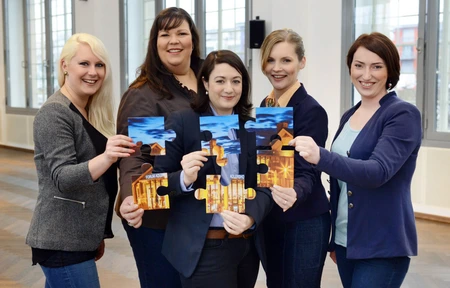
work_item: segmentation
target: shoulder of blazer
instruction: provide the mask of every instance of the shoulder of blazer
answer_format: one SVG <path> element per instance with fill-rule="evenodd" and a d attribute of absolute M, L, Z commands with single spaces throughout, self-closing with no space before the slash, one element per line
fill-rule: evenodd
<path fill-rule="evenodd" d="M 55 115 L 58 117 L 61 116 L 61 118 L 66 119 L 72 118 L 77 113 L 70 108 L 71 103 L 69 99 L 65 97 L 62 93 L 56 93 L 49 97 L 48 99 L 37 112 L 35 118 L 35 123 L 38 119 L 41 121 L 47 121 L 51 124 L 57 125 L 54 123 Z"/>

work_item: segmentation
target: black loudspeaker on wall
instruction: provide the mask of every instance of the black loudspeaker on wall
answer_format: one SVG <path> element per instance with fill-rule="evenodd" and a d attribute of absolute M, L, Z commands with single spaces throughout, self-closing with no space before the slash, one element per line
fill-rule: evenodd
<path fill-rule="evenodd" d="M 265 37 L 265 21 L 259 19 L 259 15 L 258 17 L 257 15 L 255 20 L 250 20 L 249 30 L 250 38 L 249 44 L 249 48 L 254 49 L 258 49 L 260 48 Z"/>

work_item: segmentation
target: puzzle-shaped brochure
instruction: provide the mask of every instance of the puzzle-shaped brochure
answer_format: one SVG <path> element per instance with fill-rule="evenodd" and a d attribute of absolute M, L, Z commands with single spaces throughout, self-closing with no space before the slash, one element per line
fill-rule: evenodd
<path fill-rule="evenodd" d="M 147 145 L 150 149 L 147 153 L 151 155 L 165 155 L 166 150 L 165 147 L 166 141 L 172 141 L 176 136 L 173 130 L 165 130 L 164 125 L 164 117 L 130 117 L 128 120 L 128 130 L 129 136 L 134 142 L 138 144 L 139 151 L 135 153 L 138 157 L 140 153 L 145 153 L 140 149 L 143 145 Z M 170 208 L 169 195 L 159 196 L 156 190 L 161 186 L 168 187 L 168 178 L 167 173 L 161 173 L 153 174 L 153 167 L 148 164 L 149 168 L 141 174 L 132 176 L 132 193 L 134 201 L 141 208 L 145 210 L 157 210 Z"/>
<path fill-rule="evenodd" d="M 207 175 L 206 184 L 206 189 L 197 189 L 195 192 L 195 197 L 199 200 L 205 199 L 206 207 L 206 213 L 220 213 L 226 210 L 228 210 L 240 213 L 245 213 L 245 199 L 254 199 L 256 195 L 256 191 L 251 188 L 245 189 L 245 175 L 230 175 L 231 182 L 226 185 L 222 185 L 221 179 L 221 175 Z"/>
<path fill-rule="evenodd" d="M 257 178 L 258 187 L 271 187 L 275 185 L 292 188 L 294 183 L 294 152 L 293 147 L 287 145 L 293 138 L 294 134 L 293 129 L 293 107 L 261 107 L 256 109 L 256 121 L 250 121 L 246 122 L 245 127 L 248 131 L 255 132 L 257 141 L 257 164 L 265 166 L 267 173 L 258 173 Z"/>

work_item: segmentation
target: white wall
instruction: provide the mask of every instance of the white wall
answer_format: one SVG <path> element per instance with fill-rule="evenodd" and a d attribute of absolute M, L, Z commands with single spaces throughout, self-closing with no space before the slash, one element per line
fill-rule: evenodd
<path fill-rule="evenodd" d="M 282 1 L 264 0 L 253 0 L 252 17 L 258 16 L 266 22 L 266 34 L 274 29 L 291 28 L 298 32 L 304 39 L 306 51 L 307 63 L 306 68 L 300 72 L 299 78 L 304 84 L 308 92 L 316 98 L 325 108 L 329 117 L 330 140 L 337 129 L 340 113 L 341 18 L 342 0 L 332 0 L 323 1 L 311 0 L 286 0 Z M 413 199 L 416 211 L 450 217 L 450 193 L 447 193 L 450 182 L 448 174 L 450 170 L 450 149 L 422 147 L 420 153 L 413 182 Z M 85 32 L 94 34 L 104 41 L 112 59 L 114 86 L 116 93 L 116 107 L 119 99 L 120 81 L 119 5 L 118 1 L 102 0 L 79 1 L 75 0 L 75 32 Z M 4 63 L 0 56 L 0 144 L 31 149 L 33 148 L 32 135 L 32 125 L 33 117 L 29 116 L 5 114 Z M 260 70 L 259 57 L 259 49 L 252 49 L 252 58 L 253 102 L 257 105 L 270 92 L 271 86 Z M 0 48 L 3 52 L 3 34 L 0 38 Z M 0 26 L 2 22 L 0 13 Z"/>
<path fill-rule="evenodd" d="M 103 41 L 109 53 L 113 70 L 113 79 L 115 95 L 115 106 L 118 107 L 120 96 L 120 35 L 119 12 L 119 1 L 103 0 L 79 1 L 73 0 L 75 5 L 74 14 L 75 12 L 75 33 L 89 33 L 94 35 Z"/>

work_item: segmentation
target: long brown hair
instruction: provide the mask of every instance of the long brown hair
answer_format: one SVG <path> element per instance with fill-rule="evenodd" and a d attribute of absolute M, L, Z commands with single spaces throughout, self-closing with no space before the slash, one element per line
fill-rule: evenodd
<path fill-rule="evenodd" d="M 161 76 L 166 75 L 173 75 L 164 66 L 158 54 L 157 45 L 158 33 L 162 30 L 169 30 L 179 27 L 185 20 L 188 24 L 192 37 L 193 50 L 191 56 L 191 63 L 195 58 L 200 59 L 200 44 L 198 31 L 190 15 L 186 11 L 181 8 L 171 7 L 161 11 L 154 20 L 150 33 L 146 57 L 143 64 L 138 69 L 139 76 L 131 83 L 130 88 L 138 88 L 147 83 L 151 89 L 161 95 L 161 97 L 170 99 L 172 95 L 164 85 L 163 80 Z"/>

